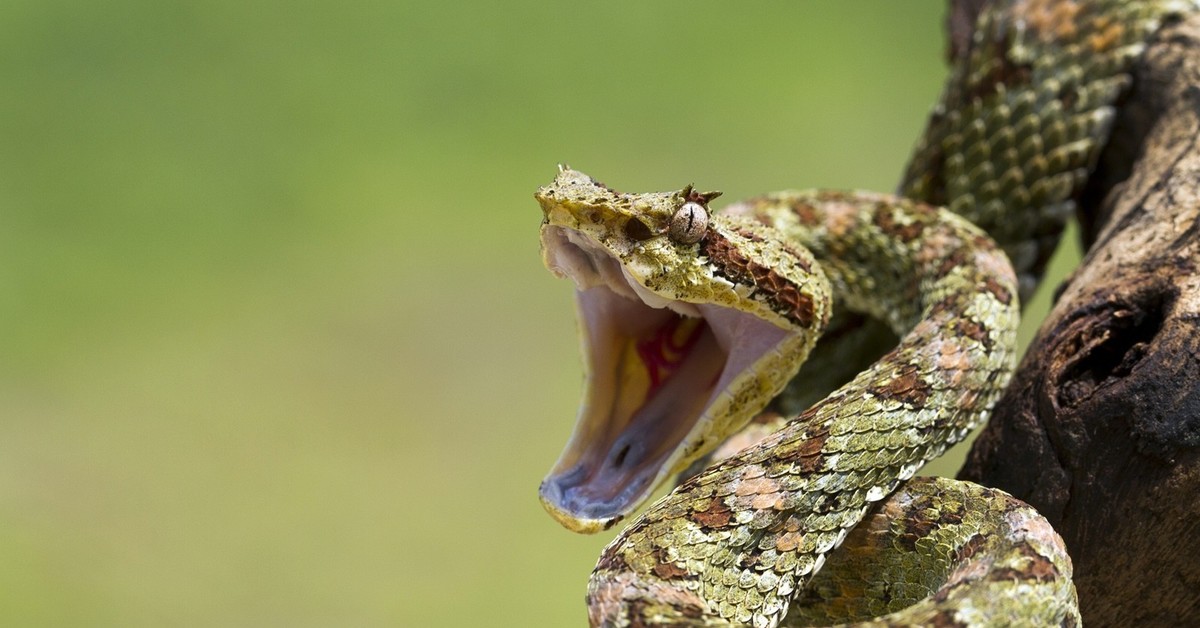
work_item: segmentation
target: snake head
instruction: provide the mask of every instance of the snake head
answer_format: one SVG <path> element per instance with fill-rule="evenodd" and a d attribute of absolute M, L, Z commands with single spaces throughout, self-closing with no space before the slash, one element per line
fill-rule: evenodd
<path fill-rule="evenodd" d="M 563 525 L 577 532 L 594 532 L 610 527 L 639 506 L 660 483 L 678 473 L 747 423 L 793 376 L 828 319 L 827 282 L 806 250 L 784 243 L 768 227 L 710 214 L 707 204 L 720 193 L 699 193 L 690 186 L 671 192 L 628 194 L 618 192 L 577 171 L 563 167 L 554 181 L 535 194 L 544 212 L 541 236 L 544 263 L 555 275 L 574 280 L 586 373 L 584 397 L 572 436 L 538 492 L 545 508 Z"/>
<path fill-rule="evenodd" d="M 542 206 L 546 224 L 558 225 L 585 235 L 615 253 L 628 259 L 630 250 L 642 247 L 642 243 L 664 235 L 673 243 L 684 246 L 696 244 L 707 235 L 708 203 L 722 194 L 718 191 L 698 192 L 690 185 L 676 192 L 633 194 L 617 192 L 587 175 L 560 165 L 560 172 L 552 184 L 539 189 L 535 196 Z"/>

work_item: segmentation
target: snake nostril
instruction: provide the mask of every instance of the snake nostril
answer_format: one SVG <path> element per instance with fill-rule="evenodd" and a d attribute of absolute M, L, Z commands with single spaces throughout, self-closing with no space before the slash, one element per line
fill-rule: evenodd
<path fill-rule="evenodd" d="M 612 461 L 612 466 L 618 468 L 622 467 L 630 450 L 630 444 L 625 444 L 615 455 Z"/>

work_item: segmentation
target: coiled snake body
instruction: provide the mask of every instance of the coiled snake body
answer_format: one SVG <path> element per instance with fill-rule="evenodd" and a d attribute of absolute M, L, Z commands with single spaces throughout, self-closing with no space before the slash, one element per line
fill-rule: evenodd
<path fill-rule="evenodd" d="M 575 280 L 588 380 L 576 431 L 539 491 L 548 511 L 570 529 L 587 532 L 611 527 L 635 509 L 655 488 L 743 429 L 796 374 L 831 317 L 831 304 L 883 320 L 901 338 L 898 347 L 796 418 L 753 423 L 742 437 L 754 444 L 722 446 L 719 462 L 690 478 L 632 522 L 605 550 L 587 587 L 592 625 L 800 625 L 859 622 L 887 625 L 1078 624 L 1070 561 L 1056 534 L 1035 511 L 998 491 L 944 479 L 909 480 L 917 469 L 986 418 L 1013 370 L 1019 295 L 1030 290 L 1108 135 L 1118 95 L 1129 85 L 1129 68 L 1161 21 L 1193 8 L 1190 3 L 1101 0 L 1009 0 L 985 9 L 909 166 L 899 197 L 864 193 L 786 192 L 750 199 L 710 215 L 711 194 L 692 189 L 650 194 L 621 194 L 568 167 L 536 195 L 543 208 L 543 255 L 550 270 Z"/>

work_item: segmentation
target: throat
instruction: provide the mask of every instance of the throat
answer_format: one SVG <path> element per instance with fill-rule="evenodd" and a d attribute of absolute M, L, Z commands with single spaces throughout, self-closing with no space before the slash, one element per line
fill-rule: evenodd
<path fill-rule="evenodd" d="M 615 337 L 613 351 L 596 351 L 589 381 L 592 421 L 602 432 L 592 438 L 575 471 L 560 477 L 561 502 L 566 508 L 598 517 L 627 506 L 631 495 L 652 489 L 660 471 L 694 427 L 716 392 L 716 387 L 728 359 L 710 326 L 701 318 L 691 318 L 661 310 L 653 313 L 662 322 L 638 336 Z"/>
<path fill-rule="evenodd" d="M 675 316 L 648 338 L 635 342 L 636 353 L 646 371 L 651 395 L 677 371 L 706 330 L 702 319 Z"/>

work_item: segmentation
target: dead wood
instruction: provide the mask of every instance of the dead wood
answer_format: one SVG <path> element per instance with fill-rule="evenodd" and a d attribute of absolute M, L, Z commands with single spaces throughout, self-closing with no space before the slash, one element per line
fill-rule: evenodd
<path fill-rule="evenodd" d="M 1134 88 L 1122 105 L 1113 139 L 1102 158 L 1097 175 L 1081 199 L 1080 219 L 1087 252 L 1082 264 L 1060 288 L 1055 306 L 1038 333 L 990 423 L 975 444 L 959 477 L 1006 490 L 1033 505 L 1053 523 L 1071 550 L 1084 623 L 1091 626 L 1200 625 L 1200 271 L 1200 16 L 1162 29 L 1137 68 Z"/>

